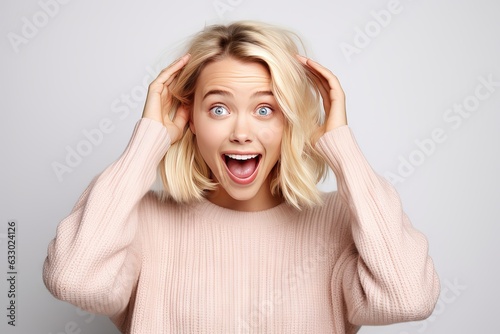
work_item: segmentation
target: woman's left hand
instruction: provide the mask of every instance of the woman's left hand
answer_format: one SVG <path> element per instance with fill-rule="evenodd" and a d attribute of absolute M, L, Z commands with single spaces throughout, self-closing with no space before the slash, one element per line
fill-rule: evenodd
<path fill-rule="evenodd" d="M 320 129 L 320 136 L 333 129 L 347 124 L 346 108 L 345 103 L 345 95 L 338 79 L 332 72 L 318 63 L 301 55 L 297 55 L 298 60 L 309 70 L 321 94 L 326 115 L 326 119 L 324 124 Z"/>

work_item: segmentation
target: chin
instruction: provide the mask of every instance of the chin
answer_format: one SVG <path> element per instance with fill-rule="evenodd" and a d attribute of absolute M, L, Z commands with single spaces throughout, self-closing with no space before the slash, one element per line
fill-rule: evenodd
<path fill-rule="evenodd" d="M 255 191 L 233 191 L 226 189 L 225 189 L 229 196 L 233 199 L 237 201 L 248 201 L 256 198 L 257 192 Z"/>

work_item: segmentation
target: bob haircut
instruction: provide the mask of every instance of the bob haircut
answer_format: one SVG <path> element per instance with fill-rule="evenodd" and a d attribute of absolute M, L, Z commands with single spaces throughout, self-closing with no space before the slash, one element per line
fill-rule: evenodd
<path fill-rule="evenodd" d="M 271 171 L 271 194 L 282 196 L 286 202 L 299 210 L 322 203 L 320 192 L 315 185 L 325 177 L 327 169 L 326 164 L 313 145 L 318 138 L 317 131 L 323 121 L 319 90 L 313 80 L 312 75 L 297 59 L 298 49 L 295 39 L 302 45 L 300 38 L 292 32 L 270 25 L 252 21 L 240 21 L 227 25 L 210 25 L 194 36 L 188 46 L 187 52 L 191 55 L 190 59 L 169 87 L 172 94 L 172 102 L 169 116 L 172 120 L 178 108 L 182 105 L 188 107 L 192 114 L 195 89 L 199 75 L 206 65 L 228 57 L 245 62 L 258 62 L 268 69 L 271 79 L 271 90 L 284 115 L 285 122 L 282 137 L 280 158 Z M 162 200 L 172 199 L 177 202 L 184 203 L 203 198 L 206 192 L 213 190 L 218 186 L 211 178 L 211 172 L 198 150 L 195 136 L 187 125 L 182 138 L 171 146 L 160 164 L 159 169 L 164 189 L 161 193 Z"/>

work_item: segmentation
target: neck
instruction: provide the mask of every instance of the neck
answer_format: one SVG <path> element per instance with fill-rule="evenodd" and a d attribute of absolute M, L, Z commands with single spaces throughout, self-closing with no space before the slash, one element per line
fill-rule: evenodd
<path fill-rule="evenodd" d="M 209 193 L 206 198 L 212 203 L 224 208 L 239 211 L 244 211 L 248 212 L 259 211 L 270 209 L 284 202 L 283 196 L 273 196 L 268 185 L 266 183 L 255 196 L 249 199 L 243 200 L 239 200 L 232 197 L 220 186 L 215 190 Z"/>

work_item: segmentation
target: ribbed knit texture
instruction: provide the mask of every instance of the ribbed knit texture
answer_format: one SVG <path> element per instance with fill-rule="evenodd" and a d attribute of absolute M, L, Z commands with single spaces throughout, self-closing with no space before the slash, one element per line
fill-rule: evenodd
<path fill-rule="evenodd" d="M 59 224 L 55 238 L 49 245 L 43 273 L 44 282 L 53 295 L 91 312 L 107 315 L 123 333 L 356 333 L 361 325 L 390 323 L 422 319 L 430 315 L 439 295 L 439 281 L 428 251 L 427 239 L 412 226 L 402 208 L 399 196 L 391 184 L 373 171 L 361 152 L 349 127 L 342 126 L 327 133 L 318 141 L 317 146 L 337 177 L 338 191 L 324 194 L 325 205 L 300 212 L 284 203 L 268 210 L 257 212 L 239 212 L 219 207 L 207 200 L 185 205 L 160 201 L 155 193 L 149 190 L 154 182 L 158 164 L 170 146 L 170 139 L 165 126 L 153 120 L 141 119 L 136 126 L 130 142 L 122 156 L 91 182 L 68 217 Z"/>

